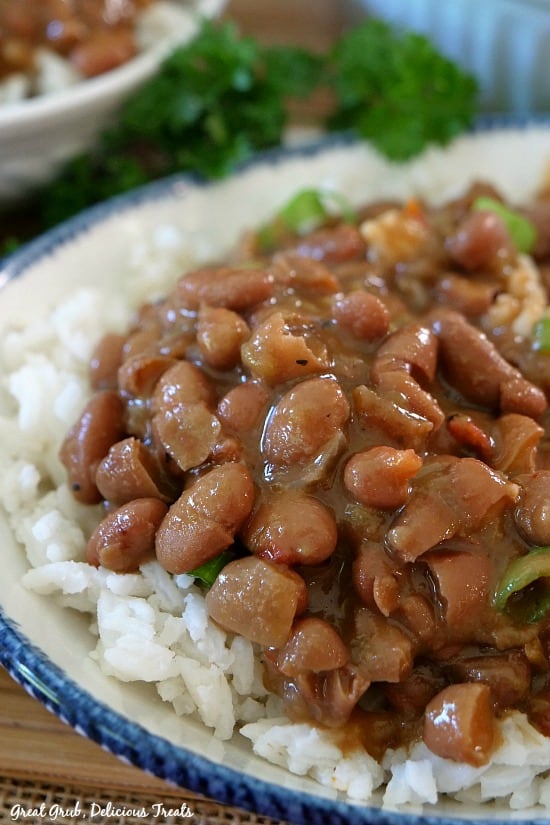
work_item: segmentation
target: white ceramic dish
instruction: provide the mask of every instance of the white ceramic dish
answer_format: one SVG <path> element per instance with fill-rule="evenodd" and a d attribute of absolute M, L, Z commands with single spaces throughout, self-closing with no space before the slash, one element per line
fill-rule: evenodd
<path fill-rule="evenodd" d="M 0 271 L 0 336 L 17 316 L 43 317 L 76 285 L 107 285 L 128 268 L 128 253 L 137 242 L 176 227 L 199 250 L 202 236 L 214 241 L 216 250 L 223 254 L 243 228 L 259 223 L 300 187 L 326 185 L 345 193 L 355 203 L 376 196 L 405 196 L 415 193 L 437 200 L 462 190 L 468 181 L 479 177 L 497 182 L 505 196 L 527 200 L 550 175 L 550 125 L 497 129 L 459 138 L 448 150 L 431 150 L 406 168 L 389 164 L 363 145 L 338 140 L 264 156 L 224 182 L 203 186 L 183 177 L 161 182 L 90 210 L 35 241 L 11 257 Z M 2 574 L 0 578 L 0 660 L 13 676 L 50 709 L 80 731 L 119 756 L 163 778 L 216 799 L 298 824 L 432 825 L 459 821 L 478 822 L 515 821 L 550 822 L 549 812 L 541 808 L 519 812 L 498 805 L 468 806 L 449 802 L 419 810 L 390 811 L 381 809 L 379 797 L 366 806 L 347 803 L 335 793 L 306 777 L 295 776 L 252 755 L 243 737 L 221 744 L 201 724 L 183 716 L 178 719 L 147 684 L 124 684 L 103 675 L 88 654 L 94 644 L 85 619 L 22 587 L 21 580 L 27 565 L 23 549 L 17 544 L 0 509 L 0 541 L 2 548 Z"/>
<path fill-rule="evenodd" d="M 550 106 L 550 0 L 435 0 L 356 0 L 355 5 L 370 15 L 382 18 L 397 28 L 412 30 L 427 36 L 443 53 L 476 76 L 480 86 L 480 106 L 484 111 L 522 114 L 533 112 L 549 112 Z"/>
<path fill-rule="evenodd" d="M 63 90 L 11 104 L 0 104 L 0 207 L 9 205 L 22 198 L 35 187 L 50 180 L 63 162 L 90 147 L 125 99 L 142 85 L 157 71 L 161 61 L 175 44 L 186 42 L 196 31 L 199 18 L 217 16 L 225 4 L 225 0 L 197 0 L 197 2 L 182 2 L 185 24 L 180 30 L 166 34 L 152 46 L 121 67 Z"/>

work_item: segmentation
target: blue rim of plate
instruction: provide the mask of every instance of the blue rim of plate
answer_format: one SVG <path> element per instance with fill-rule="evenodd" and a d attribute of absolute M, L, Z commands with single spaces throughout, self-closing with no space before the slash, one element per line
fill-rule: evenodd
<path fill-rule="evenodd" d="M 494 825 L 497 820 L 399 812 L 315 795 L 265 781 L 210 760 L 154 734 L 105 705 L 66 676 L 62 670 L 28 639 L 16 623 L 6 615 L 0 605 L 0 662 L 15 681 L 50 711 L 77 731 L 128 763 L 184 789 L 204 795 L 221 803 L 298 825 L 348 825 L 352 821 L 358 825 L 457 825 L 462 822 L 472 825 Z M 30 242 L 0 263 L 0 290 L 7 282 L 23 273 L 33 264 L 115 214 L 127 211 L 143 203 L 159 200 L 187 186 L 194 187 L 209 186 L 209 182 L 192 175 L 176 175 L 149 184 L 88 209 Z M 350 135 L 337 134 L 321 138 L 313 142 L 290 148 L 279 148 L 260 153 L 234 171 L 236 176 L 250 167 L 283 162 L 291 157 L 310 157 L 337 146 L 352 145 L 358 141 Z M 550 126 L 550 114 L 539 116 L 483 116 L 478 118 L 472 132 Z M 549 818 L 536 818 L 537 825 L 550 822 Z"/>

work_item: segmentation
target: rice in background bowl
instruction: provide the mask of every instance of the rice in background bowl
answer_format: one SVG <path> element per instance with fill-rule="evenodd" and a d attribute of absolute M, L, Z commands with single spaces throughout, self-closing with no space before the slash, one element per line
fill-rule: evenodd
<path fill-rule="evenodd" d="M 514 808 L 534 819 L 543 819 L 550 804 L 547 770 L 550 759 L 550 742 L 512 719 L 502 727 L 503 743 L 490 766 L 475 769 L 436 758 L 418 745 L 406 759 L 403 753 L 389 754 L 382 767 L 360 752 L 345 754 L 326 734 L 281 718 L 279 703 L 266 695 L 250 644 L 208 623 L 201 593 L 188 576 L 170 577 L 153 562 L 138 574 L 117 575 L 90 567 L 82 561 L 84 540 L 98 514 L 73 502 L 56 454 L 60 443 L 87 395 L 87 359 L 102 331 L 125 328 L 129 312 L 144 300 L 165 293 L 181 271 L 227 253 L 239 232 L 266 219 L 299 188 L 323 185 L 345 193 L 354 204 L 364 202 L 365 194 L 391 198 L 418 194 L 437 201 L 462 191 L 466 181 L 479 177 L 496 181 L 515 202 L 527 201 L 548 173 L 550 160 L 549 131 L 497 132 L 461 139 L 447 151 L 432 151 L 406 168 L 391 166 L 361 146 L 337 146 L 309 156 L 299 153 L 252 166 L 234 179 L 212 187 L 194 187 L 183 181 L 150 189 L 144 199 L 122 199 L 55 233 L 51 244 L 44 241 L 21 253 L 5 272 L 20 275 L 4 289 L 0 306 L 4 384 L 2 388 L 1 451 L 5 470 L 0 491 L 16 542 L 7 540 L 0 600 L 4 614 L 84 691 L 127 719 L 126 737 L 131 739 L 136 724 L 172 743 L 171 760 L 154 762 L 151 752 L 132 756 L 136 763 L 172 780 L 189 751 L 209 760 L 211 785 L 200 784 L 200 791 L 232 799 L 224 766 L 234 766 L 233 781 L 250 791 L 256 810 L 307 822 L 313 810 L 319 821 L 343 822 L 345 813 L 360 822 L 376 822 L 376 807 L 385 791 L 384 807 L 410 813 L 425 805 L 424 813 L 514 818 Z M 86 730 L 88 723 L 79 710 L 83 700 L 61 693 L 64 715 Z M 262 760 L 250 755 L 243 736 L 231 736 L 236 718 Z M 360 805 L 351 809 L 330 801 L 337 790 Z M 256 777 L 274 784 L 265 797 L 254 793 Z M 25 574 L 21 544 L 25 545 L 31 570 Z M 437 799 L 445 792 L 457 797 L 462 804 Z M 3 660 L 19 679 L 17 660 Z M 82 612 L 82 621 L 75 621 L 67 606 Z M 309 794 L 301 810 L 297 791 Z M 494 799 L 500 804 L 479 807 L 479 801 Z M 188 787 L 199 789 L 199 779 L 193 776 Z M 287 778 L 280 767 L 290 769 L 296 776 Z M 223 792 L 215 777 L 224 777 Z"/>
<path fill-rule="evenodd" d="M 172 48 L 191 39 L 197 30 L 201 19 L 220 15 L 226 0 L 159 0 L 144 11 L 136 33 L 142 50 L 136 57 L 117 68 L 86 80 L 75 78 L 74 73 L 51 55 L 42 53 L 40 83 L 45 93 L 26 99 L 17 99 L 21 94 L 9 84 L 0 90 L 0 211 L 21 200 L 35 188 L 51 180 L 64 162 L 91 147 L 95 139 L 107 125 L 125 99 L 154 75 L 163 60 Z"/>

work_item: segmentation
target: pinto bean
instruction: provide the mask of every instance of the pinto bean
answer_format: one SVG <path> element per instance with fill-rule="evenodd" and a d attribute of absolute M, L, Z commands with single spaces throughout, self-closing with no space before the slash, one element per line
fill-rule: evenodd
<path fill-rule="evenodd" d="M 160 470 L 151 454 L 141 441 L 133 437 L 129 437 L 114 444 L 98 466 L 95 477 L 96 486 L 104 499 L 112 504 L 120 505 L 136 499 L 145 498 L 158 498 L 162 500 L 171 500 L 168 491 L 161 481 L 160 476 Z"/>
<path fill-rule="evenodd" d="M 328 559 L 333 553 L 337 543 L 338 535 L 335 518 L 331 510 L 316 498 L 299 491 L 281 491 L 270 495 L 262 501 L 245 526 L 242 532 L 242 539 L 253 554 L 262 558 L 290 565 L 297 564 L 318 564 Z"/>
<path fill-rule="evenodd" d="M 363 541 L 357 551 L 352 568 L 352 580 L 355 591 L 365 605 L 375 612 L 380 611 L 383 615 L 388 616 L 396 610 L 399 604 L 400 588 L 398 576 L 399 568 L 393 562 L 380 543 L 371 541 Z"/>
<path fill-rule="evenodd" d="M 373 374 L 374 380 L 379 380 L 380 373 L 390 369 L 401 368 L 411 374 L 414 379 L 421 383 L 431 383 L 434 379 L 437 366 L 438 344 L 436 337 L 429 327 L 419 323 L 413 323 L 399 329 L 392 333 L 379 347 L 373 367 Z"/>
<path fill-rule="evenodd" d="M 345 294 L 336 295 L 332 302 L 332 313 L 337 322 L 359 340 L 363 340 L 371 342 L 383 338 L 388 331 L 390 322 L 390 313 L 381 299 L 365 290 L 358 289 Z"/>
<path fill-rule="evenodd" d="M 292 678 L 292 705 L 296 708 L 298 717 L 311 719 L 317 723 L 329 728 L 338 728 L 344 725 L 349 719 L 358 702 L 370 685 L 369 679 L 362 675 L 352 663 L 342 667 L 317 673 L 310 671 L 299 674 Z"/>
<path fill-rule="evenodd" d="M 145 352 L 131 357 L 123 362 L 118 371 L 118 382 L 119 390 L 126 395 L 143 398 L 150 397 L 160 377 L 175 363 L 172 357 L 155 354 L 149 354 Z"/>
<path fill-rule="evenodd" d="M 538 446 L 544 433 L 544 429 L 530 417 L 514 413 L 509 413 L 499 417 L 493 428 L 493 437 L 494 445 L 490 461 L 494 468 L 513 476 L 519 473 L 528 473 L 535 470 L 537 458 Z"/>
<path fill-rule="evenodd" d="M 476 270 L 493 267 L 504 256 L 510 255 L 513 251 L 513 245 L 503 220 L 492 211 L 480 210 L 471 212 L 465 217 L 456 230 L 447 240 L 446 246 L 451 258 L 467 270 Z"/>
<path fill-rule="evenodd" d="M 200 465 L 209 458 L 217 445 L 221 434 L 221 424 L 217 417 L 209 411 L 205 404 L 200 402 L 182 405 L 174 409 L 167 409 L 157 412 L 152 419 L 152 429 L 154 442 L 158 445 L 159 449 L 168 453 L 182 471 L 186 471 Z"/>
<path fill-rule="evenodd" d="M 461 657 L 450 665 L 448 669 L 454 681 L 465 682 L 482 682 L 488 684 L 491 690 L 492 699 L 497 707 L 505 708 L 514 706 L 527 696 L 531 683 L 531 669 L 528 659 L 522 651 L 516 650 L 499 653 Z"/>
<path fill-rule="evenodd" d="M 437 694 L 427 705 L 424 718 L 423 739 L 428 748 L 436 755 L 459 762 L 479 766 L 486 764 L 492 753 L 496 737 L 496 726 L 490 688 L 485 684 L 473 682 L 449 685 Z"/>
<path fill-rule="evenodd" d="M 402 561 L 413 561 L 439 542 L 478 530 L 498 517 L 515 502 L 519 491 L 518 486 L 506 480 L 477 459 L 469 458 L 458 459 L 448 456 L 424 466 L 426 473 L 419 473 L 413 487 L 412 493 L 404 507 L 394 520 L 386 535 L 389 547 Z"/>
<path fill-rule="evenodd" d="M 223 307 L 238 312 L 249 309 L 271 298 L 274 290 L 274 280 L 272 275 L 264 269 L 221 267 L 217 268 L 203 268 L 185 275 L 179 279 L 176 290 L 177 296 L 182 305 L 190 309 L 198 309 L 201 304 L 207 304 L 213 307 Z"/>
<path fill-rule="evenodd" d="M 410 446 L 416 450 L 420 450 L 434 429 L 434 425 L 432 421 L 404 408 L 402 405 L 364 385 L 359 385 L 353 392 L 352 396 L 356 413 L 364 422 L 366 426 L 378 428 L 398 446 Z"/>
<path fill-rule="evenodd" d="M 103 390 L 96 393 L 86 405 L 79 419 L 71 429 L 61 446 L 59 456 L 68 473 L 70 487 L 75 498 L 81 503 L 94 504 L 101 500 L 101 495 L 95 483 L 95 476 L 98 465 L 113 444 L 120 440 L 124 434 L 124 406 L 118 394 L 111 390 Z"/>
<path fill-rule="evenodd" d="M 317 617 L 307 617 L 299 620 L 295 623 L 290 637 L 277 656 L 277 665 L 280 671 L 287 676 L 294 676 L 305 671 L 310 671 L 316 673 L 338 669 L 348 664 L 350 657 L 348 648 L 335 628 L 329 622 Z"/>
<path fill-rule="evenodd" d="M 430 384 L 434 379 L 437 365 L 438 343 L 434 334 L 427 326 L 417 323 L 406 326 L 391 334 L 379 347 L 371 371 L 371 377 L 376 387 L 383 395 L 399 399 L 399 404 L 413 414 L 429 421 L 433 424 L 434 429 L 439 429 L 444 421 L 444 414 L 438 402 L 430 393 L 423 389 L 423 384 Z"/>
<path fill-rule="evenodd" d="M 312 460 L 316 457 L 328 441 L 342 430 L 349 417 L 349 403 L 339 383 L 331 377 L 317 377 L 302 381 L 286 393 L 271 412 L 268 418 L 263 441 L 263 452 L 267 461 L 277 466 L 287 466 Z"/>
<path fill-rule="evenodd" d="M 206 363 L 215 368 L 222 370 L 231 369 L 240 362 L 241 346 L 248 337 L 250 333 L 248 325 L 240 315 L 224 307 L 215 307 L 203 306 L 199 309 L 197 328 L 197 342 L 201 353 Z"/>
<path fill-rule="evenodd" d="M 100 523 L 88 541 L 86 552 L 88 563 L 96 566 L 100 565 L 110 570 L 121 573 L 136 571 L 142 563 L 154 556 L 155 534 L 168 509 L 166 504 L 157 498 L 139 498 L 125 504 L 105 517 Z"/>
<path fill-rule="evenodd" d="M 322 228 L 314 231 L 300 240 L 294 248 L 295 252 L 305 257 L 330 263 L 339 263 L 365 257 L 366 247 L 365 241 L 357 227 L 347 224 L 340 224 L 333 228 Z"/>
<path fill-rule="evenodd" d="M 125 336 L 115 333 L 107 333 L 100 340 L 94 349 L 90 361 L 90 382 L 92 389 L 96 390 L 107 389 L 117 389 L 118 385 L 118 370 L 121 365 L 123 356 L 123 349 L 125 341 Z"/>
<path fill-rule="evenodd" d="M 438 625 L 432 601 L 419 593 L 411 593 L 400 598 L 399 603 L 391 616 L 410 632 L 418 645 L 422 647 L 428 642 L 433 642 Z"/>
<path fill-rule="evenodd" d="M 490 419 L 484 420 L 479 413 L 475 418 L 471 415 L 464 413 L 455 413 L 448 418 L 447 423 L 447 430 L 459 443 L 474 451 L 486 461 L 490 463 L 495 447 L 494 441 L 490 433 L 491 425 Z"/>
<path fill-rule="evenodd" d="M 550 257 L 550 198 L 547 192 L 546 196 L 534 201 L 530 206 L 523 210 L 524 214 L 534 227 L 536 232 L 536 239 L 532 253 L 536 260 Z"/>
<path fill-rule="evenodd" d="M 289 251 L 274 254 L 273 259 L 272 272 L 276 283 L 295 288 L 323 294 L 329 294 L 337 292 L 340 287 L 339 282 L 329 267 L 320 261 Z"/>
<path fill-rule="evenodd" d="M 353 640 L 351 644 L 352 654 L 352 660 L 362 676 L 373 682 L 399 682 L 411 674 L 413 663 L 413 647 L 410 638 L 395 625 L 388 623 L 384 617 L 374 614 L 366 608 L 358 608 L 355 614 L 355 631 Z"/>
<path fill-rule="evenodd" d="M 428 665 L 420 665 L 413 670 L 409 677 L 398 683 L 384 685 L 384 695 L 390 702 L 392 706 L 402 713 L 409 715 L 415 715 L 424 711 L 427 704 L 445 685 L 445 679 Z"/>
<path fill-rule="evenodd" d="M 319 339 L 312 325 L 300 323 L 300 319 L 286 317 L 282 312 L 273 312 L 255 328 L 250 337 L 243 345 L 241 351 L 243 365 L 248 368 L 254 377 L 264 380 L 271 385 L 321 372 L 328 367 L 329 360 L 325 345 Z"/>
<path fill-rule="evenodd" d="M 153 392 L 151 408 L 153 413 L 169 411 L 173 412 L 183 405 L 201 403 L 211 407 L 215 402 L 215 393 L 208 379 L 198 367 L 187 361 L 183 360 L 172 364 L 161 376 Z"/>
<path fill-rule="evenodd" d="M 384 509 L 396 509 L 404 504 L 410 492 L 410 480 L 418 471 L 422 465 L 422 459 L 412 450 L 398 450 L 388 446 L 378 446 L 355 454 L 348 461 L 344 470 L 344 485 L 356 500 L 367 506 Z"/>
<path fill-rule="evenodd" d="M 451 310 L 439 310 L 431 315 L 432 328 L 440 340 L 440 351 L 443 369 L 450 383 L 467 399 L 487 408 L 494 409 L 500 408 L 506 412 L 514 412 L 539 418 L 547 407 L 547 401 L 543 391 L 524 378 L 521 373 L 504 359 L 495 347 L 482 332 L 473 326 L 460 314 Z"/>
<path fill-rule="evenodd" d="M 227 631 L 240 634 L 251 641 L 269 647 L 282 647 L 290 636 L 294 620 L 305 591 L 305 583 L 298 574 L 281 565 L 250 556 L 234 560 L 224 567 L 206 596 L 207 609 L 211 618 Z"/>
<path fill-rule="evenodd" d="M 550 544 L 550 471 L 538 471 L 531 474 L 523 475 L 516 478 L 520 486 L 520 493 L 514 515 L 516 526 L 529 544 L 537 546 L 545 546 Z"/>
<path fill-rule="evenodd" d="M 139 355 L 145 355 L 158 354 L 158 342 L 162 332 L 161 326 L 156 320 L 153 322 L 149 321 L 144 324 L 144 326 L 133 329 L 127 337 L 124 343 L 123 350 L 123 361 L 127 360 Z"/>
<path fill-rule="evenodd" d="M 249 380 L 234 387 L 220 400 L 217 410 L 218 417 L 224 424 L 238 433 L 246 433 L 256 424 L 269 397 L 269 393 L 263 384 L 253 380 Z"/>
<path fill-rule="evenodd" d="M 433 550 L 423 555 L 422 560 L 428 567 L 434 581 L 446 623 L 452 631 L 467 634 L 475 625 L 481 621 L 490 601 L 490 590 L 492 567 L 491 559 L 485 555 L 447 546 L 447 549 Z"/>
<path fill-rule="evenodd" d="M 209 561 L 233 544 L 235 535 L 250 514 L 254 501 L 254 485 L 250 474 L 243 464 L 227 463 L 212 469 L 197 479 L 170 508 L 157 533 L 156 540 L 156 553 L 159 563 L 171 573 L 186 573 Z"/>
<path fill-rule="evenodd" d="M 450 307 L 468 316 L 476 317 L 486 312 L 492 304 L 499 289 L 498 284 L 489 282 L 477 281 L 459 275 L 455 273 L 448 273 L 440 278 L 434 288 L 435 296 L 439 303 Z"/>
<path fill-rule="evenodd" d="M 69 57 L 70 61 L 79 72 L 86 77 L 94 77 L 118 67 L 127 62 L 137 54 L 137 45 L 131 29 L 118 28 L 115 30 L 101 29 L 97 31 L 86 41 L 76 46 L 70 53 Z"/>

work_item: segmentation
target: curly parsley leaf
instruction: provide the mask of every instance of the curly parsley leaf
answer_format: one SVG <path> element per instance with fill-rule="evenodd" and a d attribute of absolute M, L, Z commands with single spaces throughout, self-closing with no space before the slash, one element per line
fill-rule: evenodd
<path fill-rule="evenodd" d="M 336 44 L 328 60 L 327 71 L 330 84 L 336 96 L 336 106 L 326 125 L 332 130 L 350 130 L 373 143 L 381 153 L 394 160 L 407 160 L 420 152 L 430 143 L 445 144 L 471 125 L 476 109 L 477 84 L 474 78 L 462 71 L 457 65 L 440 54 L 425 37 L 412 33 L 397 34 L 383 21 L 369 20 L 352 30 Z"/>
<path fill-rule="evenodd" d="M 411 158 L 431 142 L 445 143 L 469 126 L 475 111 L 475 81 L 438 53 L 425 38 L 412 34 L 397 35 L 381 21 L 370 20 L 342 35 L 332 50 L 322 56 L 294 46 L 266 47 L 253 38 L 240 35 L 233 23 L 205 21 L 194 40 L 171 53 L 157 74 L 125 104 L 116 123 L 101 135 L 95 150 L 70 162 L 60 176 L 37 197 L 43 226 L 51 226 L 90 205 L 160 177 L 188 171 L 207 179 L 221 178 L 259 150 L 281 145 L 289 119 L 289 102 L 308 98 L 318 90 L 326 90 L 334 104 L 326 122 L 318 124 L 333 129 L 351 130 L 372 142 L 382 153 L 395 160 Z"/>
<path fill-rule="evenodd" d="M 195 39 L 188 45 L 178 48 L 166 59 L 161 71 L 125 104 L 115 125 L 103 134 L 95 151 L 72 161 L 41 198 L 46 225 L 54 224 L 88 205 L 152 180 L 178 172 L 191 172 L 210 179 L 223 177 L 258 150 L 280 145 L 288 118 L 286 103 L 289 97 L 306 98 L 318 82 L 322 58 L 296 47 L 264 47 L 251 37 L 241 36 L 233 24 L 205 21 Z"/>

